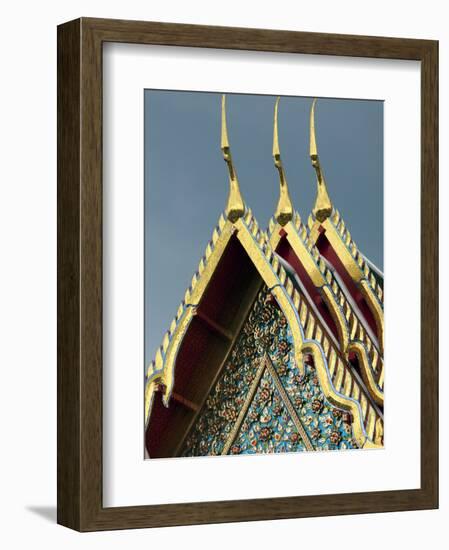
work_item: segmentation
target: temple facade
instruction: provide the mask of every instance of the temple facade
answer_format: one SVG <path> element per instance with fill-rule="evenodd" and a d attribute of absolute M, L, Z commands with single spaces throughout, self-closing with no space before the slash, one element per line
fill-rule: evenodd
<path fill-rule="evenodd" d="M 310 112 L 310 158 L 316 173 L 317 197 L 309 219 L 304 224 L 292 203 L 281 157 L 278 134 L 279 98 L 274 108 L 273 160 L 279 176 L 279 200 L 268 228 L 263 231 L 243 199 L 231 154 L 226 123 L 226 99 L 223 95 L 221 148 L 229 173 L 229 195 L 225 211 L 220 217 L 190 285 L 145 377 L 145 444 L 147 456 L 152 458 L 373 448 L 383 447 L 383 405 L 384 383 L 383 346 L 383 275 L 359 250 L 341 216 L 330 199 L 318 153 L 315 131 L 315 100 Z"/>

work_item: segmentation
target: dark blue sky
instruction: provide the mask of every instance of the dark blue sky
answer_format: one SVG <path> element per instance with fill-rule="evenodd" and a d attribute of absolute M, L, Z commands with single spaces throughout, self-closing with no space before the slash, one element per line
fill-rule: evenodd
<path fill-rule="evenodd" d="M 145 362 L 150 362 L 177 310 L 219 217 L 225 207 L 228 191 L 228 175 L 220 149 L 221 95 L 216 93 L 145 90 Z M 362 252 L 383 270 L 383 101 L 320 99 L 316 107 L 316 125 L 318 149 L 330 196 L 334 206 L 340 210 L 352 235 Z M 272 149 L 274 96 L 239 95 L 229 94 L 227 98 L 227 116 L 230 145 L 243 197 L 263 228 L 275 211 L 279 191 L 278 176 L 272 160 Z M 308 156 L 310 98 L 282 97 L 279 108 L 279 136 L 281 153 L 294 206 L 306 222 L 314 203 L 316 192 L 316 178 Z"/>

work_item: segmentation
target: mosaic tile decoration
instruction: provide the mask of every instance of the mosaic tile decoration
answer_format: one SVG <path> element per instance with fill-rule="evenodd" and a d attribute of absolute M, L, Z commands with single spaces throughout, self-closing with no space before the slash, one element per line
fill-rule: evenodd
<path fill-rule="evenodd" d="M 352 437 L 351 419 L 348 413 L 331 405 L 323 395 L 313 366 L 304 364 L 305 374 L 301 375 L 294 361 L 292 339 L 286 319 L 266 286 L 260 292 L 215 385 L 208 396 L 187 437 L 181 455 L 186 456 L 199 456 L 229 454 L 243 454 L 349 449 L 358 448 Z"/>

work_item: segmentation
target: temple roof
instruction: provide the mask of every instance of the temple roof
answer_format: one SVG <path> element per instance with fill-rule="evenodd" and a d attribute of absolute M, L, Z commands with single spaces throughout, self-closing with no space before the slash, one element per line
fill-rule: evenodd
<path fill-rule="evenodd" d="M 295 210 L 287 221 L 279 216 L 278 209 L 274 217 L 270 220 L 268 234 L 272 248 L 277 251 L 284 250 L 284 259 L 293 261 L 292 270 L 296 268 L 304 271 L 302 277 L 310 278 L 311 294 L 315 295 L 317 302 L 325 301 L 325 307 L 329 309 L 331 314 L 330 323 L 337 329 L 342 352 L 347 356 L 352 353 L 357 353 L 361 364 L 363 378 L 375 402 L 383 407 L 384 369 L 380 341 L 373 332 L 362 311 L 346 286 L 343 279 L 334 267 L 319 250 L 309 228 L 302 223 L 299 213 Z M 333 210 L 327 190 L 318 155 L 315 131 L 315 111 L 316 99 L 311 106 L 310 125 L 310 155 L 317 174 L 317 197 L 312 216 L 320 215 L 319 228 Z M 279 173 L 280 183 L 280 203 L 283 193 L 288 196 L 287 181 L 281 159 L 278 132 L 278 119 L 279 97 L 275 104 L 273 150 L 274 163 Z M 381 273 L 376 271 L 376 282 L 380 280 Z M 322 316 L 327 317 L 325 308 Z M 281 245 L 281 240 L 285 240 L 285 244 Z M 383 331 L 383 314 L 381 330 Z M 285 252 L 286 245 L 290 250 Z"/>
<path fill-rule="evenodd" d="M 327 208 L 328 196 L 317 153 L 315 136 L 311 157 L 317 172 L 318 194 L 311 225 L 305 226 L 292 205 L 280 153 L 277 123 L 279 100 L 276 101 L 273 143 L 273 155 L 280 181 L 280 196 L 275 216 L 270 222 L 268 232 L 262 231 L 250 209 L 244 203 L 232 157 L 227 133 L 225 99 L 223 95 L 221 148 L 229 173 L 229 195 L 225 212 L 221 215 L 175 317 L 146 373 L 145 418 L 148 424 L 156 391 L 161 394 L 164 406 L 169 408 L 177 375 L 177 360 L 193 322 L 198 316 L 207 317 L 203 310 L 210 289 L 231 247 L 239 247 L 283 313 L 290 329 L 295 362 L 300 372 L 304 373 L 304 356 L 312 358 L 318 381 L 326 399 L 335 406 L 351 413 L 354 439 L 359 447 L 378 447 L 383 437 L 383 416 L 377 405 L 383 405 L 383 362 L 380 348 L 361 319 L 360 313 L 348 297 L 342 280 L 319 250 L 320 227 L 324 225 L 326 236 L 331 230 L 333 246 L 337 237 L 343 243 L 340 220 L 334 223 L 336 210 Z M 277 252 L 282 240 L 286 241 L 299 262 L 295 267 Z M 357 266 L 362 274 L 356 281 L 373 292 L 373 281 Z M 356 353 L 361 365 L 362 376 L 350 366 L 349 356 Z M 317 290 L 327 305 L 314 302 Z M 239 267 L 228 262 L 226 269 L 233 271 Z M 333 323 L 337 328 L 337 338 L 330 327 Z M 209 318 L 208 322 L 213 328 L 215 321 Z M 366 260 L 363 264 L 372 273 Z M 376 289 L 376 301 L 381 303 Z M 223 332 L 226 328 L 214 327 Z M 351 261 L 358 261 L 351 254 Z M 347 266 L 347 257 L 342 262 Z M 336 249 L 339 253 L 343 244 Z M 313 116 L 315 101 L 312 106 Z"/>
<path fill-rule="evenodd" d="M 310 156 L 312 165 L 315 169 L 317 178 L 317 194 L 314 207 L 308 219 L 308 227 L 312 241 L 317 242 L 324 228 L 328 239 L 355 283 L 360 285 L 363 292 L 372 309 L 376 312 L 376 318 L 379 325 L 379 332 L 383 332 L 380 325 L 383 320 L 383 276 L 380 278 L 380 272 L 374 270 L 372 263 L 367 260 L 355 243 L 340 213 L 333 205 L 329 195 L 319 157 L 316 136 L 315 110 L 316 100 L 313 100 L 310 116 Z M 381 336 L 381 344 L 383 347 L 383 340 Z"/>

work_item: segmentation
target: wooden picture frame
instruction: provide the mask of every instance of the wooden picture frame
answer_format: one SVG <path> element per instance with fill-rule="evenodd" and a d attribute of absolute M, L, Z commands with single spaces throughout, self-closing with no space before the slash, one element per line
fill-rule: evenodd
<path fill-rule="evenodd" d="M 58 26 L 58 419 L 58 523 L 80 531 L 151 527 L 396 511 L 438 508 L 438 42 L 425 40 L 372 37 L 129 21 L 82 18 Z M 426 420 L 421 425 L 421 489 L 209 502 L 104 508 L 102 501 L 102 46 L 106 42 L 167 45 L 323 55 L 412 60 L 421 61 L 421 337 L 421 418 Z"/>

